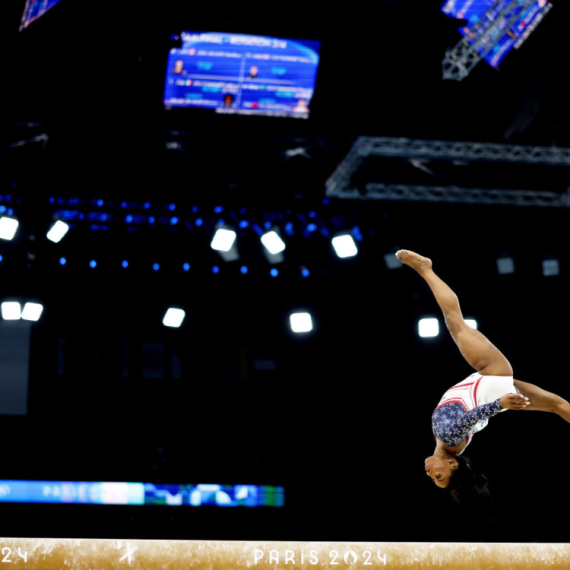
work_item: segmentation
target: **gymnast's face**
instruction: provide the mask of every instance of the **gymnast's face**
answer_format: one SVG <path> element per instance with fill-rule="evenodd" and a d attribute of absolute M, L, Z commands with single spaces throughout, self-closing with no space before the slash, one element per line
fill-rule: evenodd
<path fill-rule="evenodd" d="M 434 482 L 439 488 L 446 488 L 449 484 L 451 478 L 458 467 L 457 459 L 442 459 L 441 457 L 431 456 L 425 459 L 425 467 L 426 473 Z"/>

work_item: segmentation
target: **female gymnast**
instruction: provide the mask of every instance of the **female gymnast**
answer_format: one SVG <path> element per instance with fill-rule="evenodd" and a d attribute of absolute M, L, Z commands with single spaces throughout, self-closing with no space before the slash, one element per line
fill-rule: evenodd
<path fill-rule="evenodd" d="M 465 323 L 456 294 L 433 272 L 431 260 L 408 250 L 400 250 L 395 254 L 401 262 L 417 271 L 429 286 L 444 316 L 446 325 L 464 358 L 477 372 L 451 388 L 444 394 L 432 416 L 432 427 L 436 440 L 436 446 L 433 455 L 425 459 L 425 471 L 438 487 L 448 489 L 457 501 L 462 495 L 473 493 L 488 494 L 485 478 L 472 472 L 470 461 L 461 455 L 471 441 L 473 435 L 485 427 L 490 417 L 506 410 L 536 410 L 556 413 L 570 423 L 570 403 L 557 395 L 546 391 L 532 384 L 513 379 L 513 370 L 508 360 L 485 336 Z"/>

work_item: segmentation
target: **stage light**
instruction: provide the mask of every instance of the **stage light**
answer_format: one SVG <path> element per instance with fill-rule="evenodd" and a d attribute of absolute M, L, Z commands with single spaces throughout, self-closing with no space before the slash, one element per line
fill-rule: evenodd
<path fill-rule="evenodd" d="M 91 268 L 95 268 L 97 266 L 97 262 L 95 260 L 91 260 L 89 264 L 89 265 Z"/>
<path fill-rule="evenodd" d="M 560 271 L 559 263 L 557 259 L 546 259 L 542 261 L 542 268 L 543 276 L 554 276 L 559 275 Z"/>
<path fill-rule="evenodd" d="M 24 308 L 21 315 L 22 319 L 33 321 L 38 321 L 43 311 L 43 306 L 37 303 L 27 302 L 24 306 Z"/>
<path fill-rule="evenodd" d="M 161 266 L 157 263 L 155 263 L 152 265 L 152 269 L 155 271 L 159 271 L 160 267 Z"/>
<path fill-rule="evenodd" d="M 122 265 L 123 268 L 128 268 L 129 264 L 127 260 L 123 260 L 121 265 Z"/>
<path fill-rule="evenodd" d="M 163 325 L 173 328 L 177 328 L 181 326 L 185 316 L 185 311 L 181 309 L 177 308 L 169 308 L 165 314 L 163 320 Z"/>
<path fill-rule="evenodd" d="M 425 338 L 437 337 L 439 334 L 439 322 L 437 318 L 424 318 L 419 320 L 418 327 L 418 332 L 420 337 Z"/>
<path fill-rule="evenodd" d="M 0 308 L 2 315 L 3 320 L 19 320 L 21 317 L 21 306 L 19 302 L 2 302 Z"/>
<path fill-rule="evenodd" d="M 184 263 L 183 265 L 183 269 L 185 272 L 190 270 L 190 264 L 188 263 Z"/>
<path fill-rule="evenodd" d="M 302 276 L 305 277 L 309 277 L 310 273 L 309 269 L 305 268 L 303 268 L 301 272 Z"/>
<path fill-rule="evenodd" d="M 0 219 L 0 239 L 8 240 L 12 240 L 17 230 L 19 224 L 17 220 L 13 218 L 2 216 Z"/>
<path fill-rule="evenodd" d="M 69 225 L 61 220 L 57 220 L 50 229 L 47 234 L 47 238 L 54 243 L 58 243 L 65 236 L 69 229 Z"/>
<path fill-rule="evenodd" d="M 236 232 L 228 229 L 218 228 L 212 240 L 211 245 L 212 249 L 222 252 L 229 252 L 234 244 L 236 237 Z"/>
<path fill-rule="evenodd" d="M 276 268 L 272 268 L 270 271 L 270 275 L 273 277 L 277 277 L 279 273 L 279 272 Z"/>
<path fill-rule="evenodd" d="M 398 259 L 395 254 L 396 253 L 388 253 L 384 255 L 384 261 L 388 269 L 397 269 L 402 267 L 403 265 Z"/>
<path fill-rule="evenodd" d="M 358 252 L 355 241 L 350 234 L 344 234 L 336 237 L 332 239 L 332 244 L 338 257 L 343 258 L 355 256 Z"/>
<path fill-rule="evenodd" d="M 297 333 L 310 332 L 313 328 L 312 319 L 310 314 L 306 312 L 301 312 L 299 313 L 294 313 L 290 315 L 290 325 L 293 332 Z"/>
<path fill-rule="evenodd" d="M 240 272 L 245 275 L 246 274 L 248 273 L 248 268 L 247 266 L 243 266 L 240 268 Z"/>
<path fill-rule="evenodd" d="M 271 230 L 262 235 L 261 238 L 262 243 L 266 249 L 270 254 L 275 255 L 280 253 L 285 250 L 285 244 L 277 232 L 273 230 Z"/>
<path fill-rule="evenodd" d="M 212 271 L 214 274 L 218 274 L 220 270 L 221 269 L 217 266 L 213 266 L 212 269 Z"/>
<path fill-rule="evenodd" d="M 515 270 L 514 261 L 512 257 L 502 257 L 497 259 L 497 269 L 499 274 L 512 274 Z"/>
<path fill-rule="evenodd" d="M 476 330 L 478 329 L 478 324 L 476 320 L 472 319 L 464 319 L 465 323 L 472 328 Z"/>
<path fill-rule="evenodd" d="M 60 265 L 62 265 L 62 266 L 66 264 L 67 262 L 67 261 L 65 257 L 61 257 L 59 260 Z"/>

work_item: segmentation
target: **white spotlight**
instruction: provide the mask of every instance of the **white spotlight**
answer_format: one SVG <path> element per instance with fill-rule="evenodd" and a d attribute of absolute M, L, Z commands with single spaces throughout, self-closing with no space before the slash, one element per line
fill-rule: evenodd
<path fill-rule="evenodd" d="M 21 307 L 20 303 L 16 302 L 1 302 L 1 308 L 2 318 L 5 320 L 19 320 L 21 317 Z"/>
<path fill-rule="evenodd" d="M 33 321 L 38 321 L 43 311 L 43 306 L 37 303 L 28 302 L 24 306 L 21 317 L 26 320 Z"/>
<path fill-rule="evenodd" d="M 436 337 L 439 333 L 439 322 L 437 318 L 424 318 L 420 320 L 418 326 L 418 332 L 420 337 L 425 338 Z"/>
<path fill-rule="evenodd" d="M 8 240 L 12 240 L 17 230 L 19 223 L 16 219 L 4 216 L 0 218 L 0 239 Z"/>
<path fill-rule="evenodd" d="M 211 245 L 212 249 L 219 251 L 228 252 L 232 247 L 236 239 L 236 232 L 232 230 L 219 228 L 216 232 L 212 240 Z"/>
<path fill-rule="evenodd" d="M 478 324 L 476 320 L 472 319 L 466 319 L 464 320 L 467 325 L 476 330 L 478 329 Z"/>
<path fill-rule="evenodd" d="M 290 325 L 293 332 L 298 333 L 307 332 L 311 331 L 313 327 L 311 315 L 305 311 L 300 313 L 294 313 L 290 315 Z"/>
<path fill-rule="evenodd" d="M 58 243 L 65 235 L 69 229 L 69 225 L 61 220 L 57 220 L 50 229 L 47 234 L 47 238 L 53 242 Z"/>
<path fill-rule="evenodd" d="M 351 235 L 347 234 L 339 236 L 332 239 L 332 244 L 338 257 L 343 258 L 355 256 L 358 252 L 355 242 Z"/>
<path fill-rule="evenodd" d="M 286 248 L 285 244 L 277 232 L 272 230 L 262 235 L 261 239 L 262 243 L 269 253 L 274 255 L 281 252 Z"/>
<path fill-rule="evenodd" d="M 175 308 L 169 308 L 166 313 L 163 319 L 163 325 L 174 328 L 180 327 L 185 316 L 185 311 L 181 309 Z"/>

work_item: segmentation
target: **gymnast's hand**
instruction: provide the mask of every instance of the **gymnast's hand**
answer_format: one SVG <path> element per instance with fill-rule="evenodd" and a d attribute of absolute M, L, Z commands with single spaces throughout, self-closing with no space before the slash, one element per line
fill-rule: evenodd
<path fill-rule="evenodd" d="M 500 403 L 503 408 L 516 410 L 520 410 L 525 408 L 530 404 L 530 400 L 526 397 L 521 394 L 509 393 L 500 398 Z"/>

